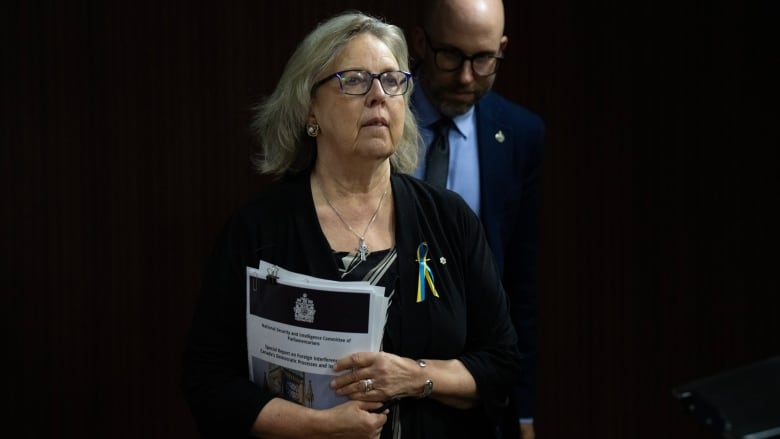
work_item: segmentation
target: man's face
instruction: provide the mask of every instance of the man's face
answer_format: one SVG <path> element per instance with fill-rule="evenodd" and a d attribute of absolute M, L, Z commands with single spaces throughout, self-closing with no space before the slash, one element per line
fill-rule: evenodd
<path fill-rule="evenodd" d="M 500 63 L 491 56 L 501 56 L 506 40 L 498 27 L 466 25 L 451 22 L 449 26 L 440 26 L 421 32 L 418 41 L 424 39 L 424 47 L 419 47 L 423 55 L 421 62 L 420 81 L 428 98 L 443 115 L 451 117 L 465 113 L 493 86 L 495 74 L 484 76 L 475 73 L 473 66 L 475 62 L 485 67 L 493 62 Z M 476 57 L 470 61 L 467 57 Z M 458 65 L 459 58 L 463 61 Z"/>

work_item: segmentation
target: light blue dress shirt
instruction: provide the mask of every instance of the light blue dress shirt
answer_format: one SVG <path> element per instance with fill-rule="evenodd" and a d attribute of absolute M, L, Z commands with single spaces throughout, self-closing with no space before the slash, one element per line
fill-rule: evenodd
<path fill-rule="evenodd" d="M 473 105 L 467 113 L 453 118 L 454 128 L 449 130 L 449 143 L 450 147 L 449 168 L 447 179 L 447 188 L 460 194 L 476 214 L 480 215 L 480 180 L 479 161 L 477 143 L 476 116 Z M 431 126 L 442 117 L 430 102 L 421 87 L 415 87 L 412 98 L 423 144 L 419 148 L 419 158 L 418 165 L 413 174 L 417 178 L 424 179 L 426 168 L 426 155 L 434 135 Z"/>

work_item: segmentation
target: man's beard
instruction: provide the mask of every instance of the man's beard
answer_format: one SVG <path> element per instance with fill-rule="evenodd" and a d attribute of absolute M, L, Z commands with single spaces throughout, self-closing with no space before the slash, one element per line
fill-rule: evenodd
<path fill-rule="evenodd" d="M 450 118 L 461 115 L 469 111 L 478 100 L 486 93 L 489 88 L 483 89 L 478 87 L 474 89 L 461 90 L 449 88 L 440 88 L 434 91 L 434 99 L 437 109 L 445 116 Z M 464 91 L 472 94 L 471 98 L 465 101 L 461 100 L 454 100 L 448 96 L 450 93 L 460 91 Z"/>

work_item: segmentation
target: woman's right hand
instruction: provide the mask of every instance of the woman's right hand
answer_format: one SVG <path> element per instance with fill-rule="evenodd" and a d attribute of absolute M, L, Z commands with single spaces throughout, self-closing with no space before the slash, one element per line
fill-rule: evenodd
<path fill-rule="evenodd" d="M 264 438 L 328 438 L 351 439 L 379 439 L 382 428 L 387 421 L 388 409 L 381 413 L 373 413 L 369 411 L 381 407 L 382 403 L 351 400 L 328 409 L 322 410 L 317 410 L 305 407 L 280 398 L 274 398 L 264 406 L 256 419 L 251 432 L 253 436 Z"/>
<path fill-rule="evenodd" d="M 381 406 L 382 403 L 358 401 L 348 401 L 344 403 L 326 410 L 328 420 L 326 421 L 328 425 L 324 426 L 327 430 L 324 437 L 353 438 L 379 438 L 383 426 L 387 420 L 388 411 L 377 414 L 368 412 Z"/>

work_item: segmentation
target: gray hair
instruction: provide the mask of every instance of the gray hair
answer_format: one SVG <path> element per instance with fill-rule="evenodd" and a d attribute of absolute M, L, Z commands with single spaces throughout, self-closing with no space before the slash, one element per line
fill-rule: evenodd
<path fill-rule="evenodd" d="M 279 177 L 287 173 L 297 173 L 310 167 L 316 155 L 316 147 L 313 140 L 304 133 L 312 99 L 312 88 L 316 80 L 342 51 L 347 43 L 356 36 L 365 33 L 370 33 L 386 44 L 395 57 L 401 70 L 409 71 L 408 50 L 403 31 L 399 27 L 360 12 L 350 11 L 336 16 L 321 23 L 301 42 L 287 63 L 275 90 L 257 106 L 252 127 L 259 140 L 262 151 L 251 158 L 255 168 L 262 174 L 271 174 Z M 411 173 L 417 165 L 419 134 L 416 121 L 410 107 L 411 86 L 404 99 L 406 107 L 403 134 L 390 159 L 391 166 L 395 172 Z"/>

